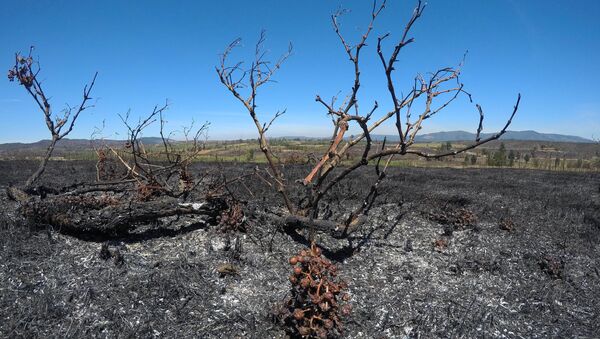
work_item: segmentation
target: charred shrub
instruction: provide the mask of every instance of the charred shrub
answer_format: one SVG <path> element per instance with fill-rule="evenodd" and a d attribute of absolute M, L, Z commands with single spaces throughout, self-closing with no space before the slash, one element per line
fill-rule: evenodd
<path fill-rule="evenodd" d="M 513 232 L 515 229 L 515 223 L 509 218 L 504 218 L 500 220 L 499 227 L 502 230 L 509 232 Z"/>
<path fill-rule="evenodd" d="M 289 262 L 293 267 L 293 272 L 289 279 L 292 285 L 291 295 L 286 301 L 279 315 L 279 319 L 290 336 L 296 338 L 325 338 L 338 337 L 342 332 L 342 324 L 340 316 L 348 316 L 351 310 L 351 305 L 346 303 L 350 299 L 348 294 L 343 291 L 347 288 L 346 282 L 337 279 L 337 267 L 328 260 L 322 257 L 320 249 L 313 244 L 310 250 L 303 250 L 297 255 L 290 258 Z"/>
<path fill-rule="evenodd" d="M 105 261 L 113 257 L 113 261 L 116 266 L 123 266 L 125 263 L 123 255 L 121 253 L 120 249 L 117 247 L 111 248 L 108 243 L 103 243 L 100 250 L 99 255 L 100 259 L 104 260 Z"/>
<path fill-rule="evenodd" d="M 471 211 L 465 208 L 461 208 L 454 210 L 443 210 L 440 212 L 434 212 L 430 213 L 429 218 L 434 221 L 449 227 L 445 227 L 444 230 L 445 235 L 452 236 L 452 231 L 459 230 L 463 230 L 468 227 L 472 227 L 476 225 L 477 221 L 476 215 Z"/>
<path fill-rule="evenodd" d="M 440 238 L 433 241 L 433 249 L 438 252 L 442 252 L 448 247 L 449 243 L 450 242 L 446 239 L 444 238 Z"/>
<path fill-rule="evenodd" d="M 554 279 L 560 279 L 563 277 L 564 263 L 561 259 L 553 256 L 547 255 L 539 261 L 539 265 L 543 272 L 549 276 Z"/>
<path fill-rule="evenodd" d="M 228 208 L 224 210 L 221 214 L 220 219 L 221 230 L 224 232 L 230 232 L 236 231 L 245 232 L 247 231 L 246 226 L 245 217 L 242 203 L 234 199 L 228 199 L 227 204 Z"/>

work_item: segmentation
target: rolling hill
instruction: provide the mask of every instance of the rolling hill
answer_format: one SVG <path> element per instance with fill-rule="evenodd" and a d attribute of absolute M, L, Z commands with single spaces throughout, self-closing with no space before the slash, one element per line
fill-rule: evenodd
<path fill-rule="evenodd" d="M 584 138 L 577 136 L 542 133 L 531 130 L 525 131 L 507 131 L 501 138 L 501 140 L 535 141 L 560 142 L 593 143 L 593 140 Z M 466 141 L 475 140 L 476 134 L 474 133 L 463 131 L 444 131 L 419 135 L 415 138 L 417 142 L 432 142 L 455 141 Z M 390 141 L 396 141 L 399 139 L 397 135 L 384 136 Z M 385 137 L 382 135 L 372 135 L 373 139 L 377 140 L 381 140 Z M 495 133 L 482 133 L 481 136 L 482 139 L 492 135 Z"/>

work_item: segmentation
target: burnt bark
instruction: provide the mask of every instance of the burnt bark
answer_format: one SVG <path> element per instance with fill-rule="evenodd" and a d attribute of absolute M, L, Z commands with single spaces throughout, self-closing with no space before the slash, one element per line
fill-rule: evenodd
<path fill-rule="evenodd" d="M 119 237 L 141 231 L 149 225 L 156 231 L 166 227 L 162 219 L 175 216 L 189 216 L 196 222 L 208 224 L 217 224 L 219 217 L 228 207 L 227 201 L 220 198 L 210 198 L 200 203 L 186 204 L 175 198 L 163 197 L 155 201 L 126 201 L 122 203 L 111 197 L 100 195 L 59 195 L 43 199 L 31 198 L 22 205 L 22 211 L 29 222 L 38 225 L 49 225 L 61 233 L 79 236 Z"/>
<path fill-rule="evenodd" d="M 355 219 L 347 225 L 339 223 L 330 220 L 314 219 L 307 217 L 295 215 L 289 215 L 282 219 L 282 222 L 286 230 L 298 230 L 303 229 L 320 233 L 323 233 L 337 239 L 342 239 L 346 238 L 351 234 L 359 229 L 362 224 L 366 221 L 366 218 L 359 217 Z"/>

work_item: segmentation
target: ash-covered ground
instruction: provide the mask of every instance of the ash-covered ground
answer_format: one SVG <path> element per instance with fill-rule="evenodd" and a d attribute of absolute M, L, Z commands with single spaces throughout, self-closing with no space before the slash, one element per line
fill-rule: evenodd
<path fill-rule="evenodd" d="M 367 224 L 348 241 L 319 236 L 325 255 L 338 263 L 342 278 L 348 282 L 353 312 L 344 322 L 345 338 L 517 337 L 591 338 L 600 336 L 600 174 L 532 171 L 505 169 L 391 169 Z M 254 178 L 232 188 L 239 199 L 246 200 L 246 232 L 226 231 L 218 227 L 188 228 L 183 232 L 117 239 L 81 239 L 35 225 L 27 225 L 18 215 L 16 202 L 9 201 L 3 189 L 11 183 L 22 183 L 35 167 L 34 163 L 0 161 L 0 337 L 179 337 L 222 338 L 284 338 L 286 332 L 273 321 L 273 310 L 286 296 L 290 288 L 288 258 L 304 247 L 299 237 L 281 231 L 281 227 L 264 211 L 276 211 L 280 205 L 279 197 Z M 371 168 L 356 174 L 350 181 L 337 187 L 328 198 L 331 218 L 341 218 L 358 204 L 374 179 Z M 44 177 L 45 184 L 59 186 L 94 179 L 94 163 L 79 162 L 52 163 Z M 228 164 L 220 169 L 232 177 L 250 171 L 253 166 Z M 299 178 L 306 168 L 286 168 L 288 179 Z"/>

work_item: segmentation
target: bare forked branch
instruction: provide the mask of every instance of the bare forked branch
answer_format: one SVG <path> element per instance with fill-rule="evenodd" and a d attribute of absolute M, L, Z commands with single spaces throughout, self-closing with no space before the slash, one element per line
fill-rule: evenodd
<path fill-rule="evenodd" d="M 510 116 L 503 128 L 497 133 L 485 139 L 476 142 L 459 149 L 435 154 L 423 153 L 425 152 L 410 150 L 401 150 L 400 143 L 395 147 L 372 154 L 366 159 L 369 161 L 374 160 L 378 160 L 383 157 L 396 155 L 413 154 L 425 158 L 441 158 L 449 156 L 456 155 L 475 148 L 483 144 L 500 138 L 506 131 L 517 111 L 520 103 L 521 97 L 519 93 L 516 103 Z M 358 164 L 355 164 L 343 170 L 340 174 L 330 181 L 326 187 L 322 190 L 321 197 L 336 184 L 362 165 Z"/>
<path fill-rule="evenodd" d="M 258 89 L 263 85 L 271 81 L 274 74 L 280 69 L 282 64 L 288 59 L 292 52 L 292 45 L 289 44 L 288 49 L 277 61 L 274 65 L 265 59 L 266 53 L 264 50 L 264 44 L 266 37 L 265 31 L 263 29 L 255 46 L 255 54 L 254 59 L 249 69 L 243 69 L 243 62 L 238 62 L 232 66 L 227 66 L 227 60 L 234 48 L 239 46 L 241 41 L 239 38 L 233 41 L 225 50 L 220 59 L 220 65 L 216 67 L 216 71 L 222 84 L 243 104 L 253 121 L 259 135 L 259 140 L 260 148 L 266 158 L 273 177 L 277 185 L 277 189 L 283 199 L 288 212 L 294 213 L 294 208 L 290 199 L 284 175 L 279 166 L 279 162 L 272 151 L 266 135 L 267 131 L 278 117 L 284 114 L 286 110 L 278 111 L 268 123 L 262 123 L 257 114 L 257 107 L 256 100 L 258 93 Z M 241 94 L 240 89 L 248 88 L 249 92 L 246 97 Z"/>
<path fill-rule="evenodd" d="M 394 109 L 392 114 L 396 116 L 396 126 L 400 138 L 400 142 L 403 146 L 406 137 L 405 133 L 403 133 L 401 124 L 400 111 L 402 107 L 402 103 L 398 101 L 392 77 L 392 72 L 395 70 L 394 65 L 397 61 L 398 55 L 401 49 L 405 46 L 415 41 L 414 38 L 409 38 L 407 41 L 407 37 L 413 25 L 422 14 L 425 7 L 420 0 L 419 0 L 411 18 L 405 28 L 401 39 L 395 46 L 393 51 L 388 60 L 385 59 L 381 46 L 382 41 L 391 34 L 388 33 L 378 38 L 377 47 L 377 52 L 384 68 L 387 81 L 387 85 L 392 101 Z"/>
<path fill-rule="evenodd" d="M 263 133 L 266 133 L 276 119 L 281 116 L 285 114 L 287 110 L 285 109 L 282 111 L 277 111 L 275 115 L 273 117 L 269 122 L 270 123 L 263 123 Z"/>
<path fill-rule="evenodd" d="M 367 140 L 367 144 L 363 153 L 368 153 L 370 148 L 371 141 L 367 124 L 372 114 L 378 106 L 376 102 L 370 113 L 364 116 L 360 116 L 357 97 L 360 87 L 360 53 L 374 27 L 374 23 L 387 4 L 385 0 L 379 6 L 375 0 L 373 3 L 370 20 L 366 30 L 362 35 L 359 43 L 354 46 L 349 45 L 341 32 L 338 19 L 348 11 L 340 10 L 331 16 L 332 23 L 334 30 L 340 41 L 345 51 L 353 65 L 354 73 L 354 82 L 347 100 L 342 105 L 338 110 L 334 110 L 335 96 L 331 104 L 325 103 L 318 94 L 315 100 L 323 105 L 334 120 L 335 130 L 331 140 L 330 147 L 323 155 L 321 159 L 309 174 L 303 181 L 304 185 L 310 184 L 313 180 L 315 176 L 319 173 L 317 187 L 324 180 L 335 166 L 330 163 L 335 163 L 340 159 L 344 152 L 338 151 L 338 147 L 345 134 L 348 129 L 348 122 L 355 121 L 363 131 L 363 135 Z M 349 112 L 354 109 L 355 114 L 350 116 Z"/>
<path fill-rule="evenodd" d="M 373 7 L 370 21 L 364 34 L 363 34 L 359 43 L 353 47 L 348 44 L 342 34 L 339 27 L 338 18 L 346 12 L 342 10 L 337 12 L 331 16 L 332 23 L 335 31 L 347 54 L 354 67 L 354 82 L 350 96 L 350 98 L 347 102 L 342 112 L 346 114 L 357 104 L 356 97 L 360 87 L 360 70 L 359 63 L 360 53 L 363 47 L 366 46 L 366 42 L 373 28 L 374 22 L 385 7 L 387 1 L 385 0 L 377 7 L 377 1 L 373 1 Z"/>
<path fill-rule="evenodd" d="M 483 116 L 483 112 L 480 105 L 477 105 L 480 113 L 480 119 L 477 136 L 475 142 L 462 148 L 442 153 L 435 154 L 431 154 L 415 151 L 409 151 L 406 153 L 414 154 L 426 158 L 440 158 L 448 156 L 456 155 L 477 147 L 488 142 L 499 139 L 506 132 L 518 110 L 522 95 L 518 94 L 517 99 L 512 112 L 503 127 L 500 131 L 485 139 L 481 140 L 479 134 L 480 129 L 482 129 Z"/>
<path fill-rule="evenodd" d="M 377 194 L 377 188 L 385 176 L 385 172 L 395 155 L 415 154 L 427 158 L 438 158 L 458 154 L 500 137 L 506 131 L 518 109 L 520 96 L 504 128 L 496 134 L 482 141 L 479 136 L 483 128 L 484 113 L 478 104 L 477 108 L 480 114 L 477 137 L 474 143 L 463 148 L 438 154 L 426 154 L 419 151 L 410 150 L 425 120 L 429 119 L 447 107 L 462 94 L 472 103 L 471 94 L 465 91 L 460 79 L 460 74 L 466 55 L 457 67 L 444 67 L 428 74 L 426 78 L 421 75 L 415 76 L 412 88 L 406 95 L 398 95 L 392 74 L 396 69 L 399 54 L 402 49 L 415 41 L 410 35 L 411 30 L 424 11 L 426 5 L 419 0 L 400 38 L 388 58 L 384 55 L 383 42 L 390 37 L 390 32 L 378 37 L 376 50 L 386 77 L 388 91 L 392 102 L 392 110 L 368 126 L 372 112 L 360 119 L 356 97 L 360 84 L 359 80 L 360 72 L 359 51 L 365 45 L 374 20 L 385 6 L 385 2 L 378 7 L 374 1 L 372 17 L 367 30 L 360 42 L 355 48 L 351 48 L 341 34 L 336 14 L 332 15 L 334 29 L 354 66 L 355 81 L 347 105 L 337 110 L 317 96 L 317 101 L 327 109 L 327 113 L 344 122 L 355 120 L 362 130 L 362 134 L 341 146 L 335 142 L 345 131 L 336 126 L 331 145 L 320 161 L 304 180 L 305 185 L 311 183 L 316 174 L 320 175 L 312 187 L 312 201 L 313 215 L 317 215 L 319 202 L 329 190 L 349 174 L 373 160 L 377 161 L 376 167 L 377 179 L 371 188 L 362 205 L 353 212 L 344 224 L 345 230 L 355 224 L 361 214 L 366 214 Z M 383 148 L 378 152 L 371 154 L 371 138 L 370 133 L 394 116 L 399 140 L 398 144 L 388 149 Z M 367 141 L 360 160 L 348 166 L 327 182 L 327 175 L 339 165 L 343 155 L 363 141 Z M 415 102 L 424 96 L 424 106 L 415 120 L 410 119 L 416 108 Z M 357 115 L 351 119 L 346 115 L 353 106 Z M 381 171 L 380 166 L 381 157 L 387 157 L 386 163 Z M 405 122 L 401 120 L 401 110 L 405 110 Z"/>

